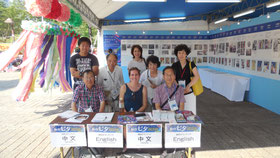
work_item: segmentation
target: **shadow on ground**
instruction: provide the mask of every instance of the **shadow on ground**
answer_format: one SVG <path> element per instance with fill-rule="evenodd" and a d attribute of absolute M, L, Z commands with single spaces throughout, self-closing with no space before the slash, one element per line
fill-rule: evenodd
<path fill-rule="evenodd" d="M 42 106 L 55 107 L 57 107 L 57 109 L 45 111 L 41 111 L 35 112 L 33 113 L 39 114 L 43 114 L 42 116 L 44 117 L 58 114 L 64 112 L 68 110 L 70 110 L 72 98 L 70 97 L 65 97 L 58 99 L 57 104 L 46 104 Z"/>
<path fill-rule="evenodd" d="M 19 80 L 17 79 L 13 80 L 3 80 L 5 81 L 1 80 L 3 81 L 0 80 L 0 86 L 1 84 L 0 91 L 9 90 L 7 89 L 12 89 L 17 86 L 17 85 L 19 82 Z"/>

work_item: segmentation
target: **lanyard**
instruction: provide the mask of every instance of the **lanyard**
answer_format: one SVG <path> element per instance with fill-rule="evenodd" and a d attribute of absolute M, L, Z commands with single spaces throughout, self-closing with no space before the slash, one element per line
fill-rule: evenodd
<path fill-rule="evenodd" d="M 112 77 L 109 71 L 107 70 L 108 73 L 110 77 L 113 82 L 113 86 L 115 83 L 115 81 Z"/>
<path fill-rule="evenodd" d="M 87 102 L 88 107 L 90 103 L 90 99 L 86 94 L 86 85 L 84 88 L 84 97 L 85 95 Z M 88 91 L 88 93 L 89 93 L 89 92 Z"/>
<path fill-rule="evenodd" d="M 167 84 L 165 87 L 166 92 L 168 96 L 168 100 L 170 100 L 171 99 L 169 94 L 168 91 Z M 176 87 L 175 83 L 174 85 L 173 83 L 174 90 L 175 92 Z"/>
<path fill-rule="evenodd" d="M 185 68 L 184 68 L 182 73 L 181 74 L 181 78 L 179 79 L 182 79 L 186 69 L 186 65 Z"/>

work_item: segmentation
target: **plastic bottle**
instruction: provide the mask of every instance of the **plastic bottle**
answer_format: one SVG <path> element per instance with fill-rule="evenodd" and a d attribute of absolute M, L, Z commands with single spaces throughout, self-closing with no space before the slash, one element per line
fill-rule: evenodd
<path fill-rule="evenodd" d="M 123 98 L 120 98 L 119 101 L 119 107 L 120 113 L 123 113 L 124 111 L 124 102 Z"/>

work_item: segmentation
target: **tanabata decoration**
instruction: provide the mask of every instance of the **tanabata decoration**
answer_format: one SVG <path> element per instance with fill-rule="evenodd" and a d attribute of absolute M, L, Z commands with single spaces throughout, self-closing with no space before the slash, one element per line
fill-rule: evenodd
<path fill-rule="evenodd" d="M 23 31 L 20 36 L 15 43 L 6 51 L 0 54 L 0 70 L 3 70 L 16 58 L 20 51 L 24 49 L 24 55 L 22 64 L 17 67 L 21 70 L 21 74 L 20 81 L 16 88 L 15 92 L 14 92 L 12 97 L 18 101 L 26 101 L 30 92 L 34 91 L 35 82 L 38 78 L 40 87 L 45 91 L 51 90 L 55 85 L 59 85 L 62 92 L 67 92 L 72 91 L 71 84 L 71 75 L 69 66 L 70 56 L 74 49 L 76 45 L 77 41 L 80 36 L 73 30 L 61 27 L 55 24 L 43 22 L 23 21 L 22 24 Z"/>
<path fill-rule="evenodd" d="M 51 11 L 52 5 L 52 1 L 50 0 L 25 0 L 25 6 L 27 10 L 31 15 L 36 16 L 44 16 L 48 15 Z"/>
<path fill-rule="evenodd" d="M 60 22 L 64 22 L 69 20 L 70 16 L 70 10 L 65 4 L 61 3 L 60 6 L 61 4 L 61 14 L 56 20 Z"/>
<path fill-rule="evenodd" d="M 51 11 L 49 14 L 45 16 L 45 18 L 54 19 L 58 18 L 61 14 L 61 6 L 59 2 L 57 1 L 59 0 L 52 0 Z"/>
<path fill-rule="evenodd" d="M 76 27 L 80 26 L 82 23 L 82 21 L 81 17 L 79 13 L 74 13 L 76 12 L 72 9 L 70 9 L 70 18 L 67 22 L 68 24 L 73 26 Z"/>
<path fill-rule="evenodd" d="M 34 16 L 42 16 L 49 19 L 54 19 L 60 22 L 65 22 L 72 26 L 77 27 L 81 25 L 82 23 L 82 19 L 80 14 L 75 12 L 72 8 L 71 11 L 66 4 L 61 3 L 60 4 L 58 0 L 26 0 L 26 4 L 25 5 L 27 9 L 27 11 L 33 15 Z"/>

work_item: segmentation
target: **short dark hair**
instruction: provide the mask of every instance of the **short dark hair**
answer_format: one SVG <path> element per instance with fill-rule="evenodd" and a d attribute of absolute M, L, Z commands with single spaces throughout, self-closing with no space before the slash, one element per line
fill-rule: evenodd
<path fill-rule="evenodd" d="M 110 54 L 109 54 L 106 56 L 106 60 L 108 60 L 109 56 L 112 55 L 118 60 L 118 58 L 116 54 L 112 53 Z"/>
<path fill-rule="evenodd" d="M 136 70 L 140 76 L 140 71 L 137 67 L 133 67 L 129 69 L 129 75 L 130 77 L 131 72 L 132 71 Z"/>
<path fill-rule="evenodd" d="M 85 37 L 81 37 L 78 41 L 78 45 L 79 47 L 82 42 L 87 42 L 89 45 L 90 47 L 91 43 L 91 42 L 89 38 Z"/>
<path fill-rule="evenodd" d="M 108 49 L 108 53 L 112 53 L 114 51 L 111 49 L 112 48 Z"/>
<path fill-rule="evenodd" d="M 156 66 L 159 67 L 160 67 L 161 64 L 158 57 L 153 55 L 149 56 L 147 59 L 146 66 L 148 67 L 149 62 L 151 62 L 158 65 Z"/>
<path fill-rule="evenodd" d="M 174 54 L 177 56 L 178 55 L 178 51 L 180 51 L 184 50 L 186 52 L 187 56 L 191 53 L 191 50 L 187 45 L 183 44 L 179 44 L 181 45 L 177 45 L 174 50 Z"/>
<path fill-rule="evenodd" d="M 172 69 L 174 68 L 170 66 L 166 66 L 163 70 L 163 75 L 164 75 L 166 70 L 171 69 L 173 72 L 176 77 L 176 73 L 174 69 Z"/>
<path fill-rule="evenodd" d="M 133 53 L 135 48 L 138 48 L 139 49 L 141 53 L 140 58 L 142 59 L 143 58 L 142 55 L 143 50 L 141 46 L 139 45 L 133 45 L 131 49 L 131 53 L 134 59 L 135 57 Z"/>
<path fill-rule="evenodd" d="M 91 70 L 86 70 L 82 73 L 82 77 L 84 77 L 85 73 L 86 74 L 92 73 L 95 78 L 95 73 Z"/>

